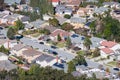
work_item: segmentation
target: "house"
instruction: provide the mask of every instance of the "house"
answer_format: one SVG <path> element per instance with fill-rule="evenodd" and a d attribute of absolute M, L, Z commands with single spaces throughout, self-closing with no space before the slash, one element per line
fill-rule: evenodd
<path fill-rule="evenodd" d="M 52 56 L 46 55 L 47 54 L 42 54 L 42 55 L 38 57 L 38 58 L 34 61 L 42 67 L 51 66 L 55 63 L 56 63 L 56 59 Z"/>
<path fill-rule="evenodd" d="M 5 48 L 10 49 L 13 47 L 15 47 L 13 46 L 18 44 L 17 40 L 9 40 L 7 39 L 5 43 L 3 45 Z"/>
<path fill-rule="evenodd" d="M 61 25 L 66 22 L 69 22 L 69 20 L 63 17 L 57 16 L 58 17 L 54 17 L 59 21 L 60 26 Z"/>
<path fill-rule="evenodd" d="M 97 0 L 86 0 L 86 2 L 98 3 L 97 2 L 99 1 Z"/>
<path fill-rule="evenodd" d="M 103 5 L 104 7 L 117 8 L 120 4 L 120 3 L 116 2 L 104 2 Z"/>
<path fill-rule="evenodd" d="M 103 40 L 103 41 L 100 42 L 101 47 L 100 45 L 99 49 L 100 47 L 100 53 L 102 57 L 105 57 L 110 56 L 115 54 L 118 49 L 120 49 L 120 44 L 119 44 L 115 42 Z"/>
<path fill-rule="evenodd" d="M 100 43 L 100 42 L 104 40 L 104 39 L 96 37 L 91 37 L 90 39 L 92 43 L 90 47 L 92 49 L 93 49 L 97 48 L 101 46 Z"/>
<path fill-rule="evenodd" d="M 55 8 L 58 4 L 59 6 L 60 1 L 58 0 L 52 0 L 52 4 Z"/>
<path fill-rule="evenodd" d="M 79 8 L 77 11 L 77 15 L 80 16 L 86 16 L 88 11 L 88 9 L 86 8 Z"/>
<path fill-rule="evenodd" d="M 21 0 L 4 0 L 4 3 L 10 5 L 12 5 L 16 3 L 16 4 L 20 4 Z"/>
<path fill-rule="evenodd" d="M 21 56 L 25 59 L 30 63 L 31 63 L 37 58 L 42 55 L 42 53 L 36 50 L 32 49 L 29 49 L 22 51 L 22 55 Z"/>
<path fill-rule="evenodd" d="M 17 66 L 9 61 L 10 60 L 2 60 L 4 61 L 0 61 L 0 72 L 1 70 L 5 70 L 9 71 L 17 68 Z"/>
<path fill-rule="evenodd" d="M 47 25 L 49 26 L 44 26 L 44 29 L 46 29 L 50 31 L 50 33 L 51 33 L 57 29 L 59 29 L 51 25 Z"/>
<path fill-rule="evenodd" d="M 4 17 L 7 17 L 5 16 L 10 15 L 2 12 L 0 12 L 0 24 L 6 24 L 7 20 L 4 19 Z"/>
<path fill-rule="evenodd" d="M 83 0 L 66 0 L 65 5 L 68 6 L 75 7 L 79 7 L 79 6 Z"/>
<path fill-rule="evenodd" d="M 72 34 L 70 37 L 71 41 L 74 46 L 82 49 L 83 50 L 84 49 L 84 45 L 83 45 L 85 37 L 77 34 Z"/>
<path fill-rule="evenodd" d="M 32 11 L 32 7 L 28 6 L 30 5 L 24 4 L 19 4 L 21 5 L 17 5 L 17 6 L 19 10 L 19 11 L 23 11 L 27 12 L 28 11 Z"/>
<path fill-rule="evenodd" d="M 23 44 L 16 44 L 18 45 L 14 45 L 14 47 L 12 47 L 10 51 L 12 55 L 21 56 L 22 55 L 22 51 L 27 50 L 29 47 Z"/>
<path fill-rule="evenodd" d="M 71 7 L 67 7 L 64 5 L 57 5 L 55 9 L 55 14 L 59 16 L 67 14 L 70 15 L 72 15 L 72 8 Z"/>
<path fill-rule="evenodd" d="M 64 40 L 70 35 L 70 33 L 61 29 L 57 29 L 51 33 L 50 36 L 51 40 L 57 41 L 57 36 L 60 35 L 61 39 Z"/>
<path fill-rule="evenodd" d="M 24 23 L 29 20 L 29 17 L 24 16 L 19 14 L 14 14 L 10 13 L 6 15 L 2 14 L 3 16 L 0 17 L 0 24 L 6 24 L 11 25 L 15 25 L 15 22 L 19 19 Z"/>
<path fill-rule="evenodd" d="M 71 17 L 71 18 L 69 23 L 74 26 L 74 29 L 83 28 L 84 28 L 84 23 L 86 23 L 86 19 L 81 17 Z"/>
<path fill-rule="evenodd" d="M 17 66 L 13 64 L 8 60 L 8 56 L 5 54 L 0 52 L 0 72 L 1 70 L 5 70 L 9 71 L 13 69 L 17 68 Z"/>
<path fill-rule="evenodd" d="M 96 13 L 98 16 L 100 14 L 101 15 L 105 13 L 105 12 L 109 10 L 107 7 L 98 7 L 100 8 L 95 8 L 94 13 Z"/>
<path fill-rule="evenodd" d="M 87 66 L 83 65 L 77 65 L 76 67 L 76 71 L 80 73 L 78 74 L 84 75 L 85 73 L 87 77 L 92 77 L 93 75 L 94 72 L 95 74 L 98 79 L 105 78 L 106 73 L 105 75 L 106 72 L 103 70 L 98 68 L 99 65 L 101 65 L 96 62 L 93 62 L 89 60 L 86 60 L 87 64 Z"/>
<path fill-rule="evenodd" d="M 46 22 L 39 19 L 35 21 L 29 23 L 31 28 L 36 29 L 38 29 L 41 28 L 44 24 Z"/>
<path fill-rule="evenodd" d="M 0 53 L 0 61 L 7 60 L 8 60 L 8 56 L 5 54 L 1 52 Z"/>
<path fill-rule="evenodd" d="M 116 18 L 120 18 L 120 10 L 113 10 L 111 13 L 112 16 Z"/>

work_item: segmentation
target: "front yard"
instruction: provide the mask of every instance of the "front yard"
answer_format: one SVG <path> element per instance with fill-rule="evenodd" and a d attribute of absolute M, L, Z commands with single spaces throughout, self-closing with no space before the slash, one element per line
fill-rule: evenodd
<path fill-rule="evenodd" d="M 106 65 L 108 66 L 115 67 L 117 63 L 115 62 L 117 61 L 110 61 L 112 62 L 108 62 Z"/>

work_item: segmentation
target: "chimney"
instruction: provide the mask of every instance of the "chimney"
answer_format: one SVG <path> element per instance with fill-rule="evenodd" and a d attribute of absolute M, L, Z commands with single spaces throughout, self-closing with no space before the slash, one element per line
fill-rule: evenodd
<path fill-rule="evenodd" d="M 58 64 L 58 56 L 56 56 L 56 61 Z"/>

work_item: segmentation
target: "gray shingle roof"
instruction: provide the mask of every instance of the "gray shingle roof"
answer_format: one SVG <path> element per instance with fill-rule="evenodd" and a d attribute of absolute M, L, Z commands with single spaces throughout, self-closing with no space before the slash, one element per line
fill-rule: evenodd
<path fill-rule="evenodd" d="M 43 61 L 49 62 L 56 58 L 53 57 L 45 54 L 42 55 L 35 60 L 42 62 L 40 61 Z"/>
<path fill-rule="evenodd" d="M 107 5 L 111 6 L 115 4 L 120 4 L 120 3 L 116 2 L 104 2 L 103 5 Z"/>
<path fill-rule="evenodd" d="M 21 0 L 4 0 L 4 4 L 5 3 L 9 5 L 16 4 L 14 3 L 20 4 Z"/>
<path fill-rule="evenodd" d="M 15 51 L 18 51 L 25 47 L 26 46 L 22 44 L 18 44 L 16 45 L 11 49 L 17 50 Z"/>
<path fill-rule="evenodd" d="M 75 67 L 78 69 L 82 69 L 84 71 L 89 69 L 89 68 L 83 65 L 79 65 Z"/>
<path fill-rule="evenodd" d="M 45 21 L 43 21 L 39 19 L 40 20 L 37 20 L 29 23 L 36 28 L 40 28 L 41 26 L 44 22 Z"/>
<path fill-rule="evenodd" d="M 70 21 L 73 23 L 86 23 L 86 19 L 85 18 L 77 17 L 71 17 Z"/>
<path fill-rule="evenodd" d="M 0 61 L 0 68 L 1 70 L 5 70 L 9 71 L 13 69 L 17 68 L 17 66 L 13 64 L 8 60 L 3 60 L 5 61 Z"/>
<path fill-rule="evenodd" d="M 93 11 L 96 13 L 100 14 L 106 11 L 108 11 L 108 8 L 104 7 L 100 7 L 98 8 L 97 8 Z"/>
<path fill-rule="evenodd" d="M 91 37 L 90 39 L 92 43 L 91 47 L 94 48 L 99 47 L 101 45 L 99 43 L 105 39 L 95 37 Z"/>
<path fill-rule="evenodd" d="M 7 56 L 7 55 L 1 52 L 0 51 L 0 56 Z"/>
<path fill-rule="evenodd" d="M 85 41 L 81 38 L 85 37 L 77 34 L 74 35 L 78 35 L 78 37 L 74 37 L 74 39 L 71 35 L 70 38 L 72 43 L 79 44 L 84 42 Z"/>

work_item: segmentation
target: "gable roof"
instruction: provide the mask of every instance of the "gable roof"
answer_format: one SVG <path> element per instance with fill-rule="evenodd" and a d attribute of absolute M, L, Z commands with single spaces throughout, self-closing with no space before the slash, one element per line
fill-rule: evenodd
<path fill-rule="evenodd" d="M 86 23 L 86 19 L 81 17 L 71 17 L 70 22 L 75 23 Z"/>
<path fill-rule="evenodd" d="M 53 25 L 48 25 L 50 26 L 45 26 L 44 29 L 46 29 L 50 31 L 51 32 L 55 31 L 57 28 L 52 26 Z"/>
<path fill-rule="evenodd" d="M 102 48 L 101 50 L 107 54 L 113 53 L 114 51 L 108 48 Z"/>
<path fill-rule="evenodd" d="M 13 64 L 8 60 L 3 60 L 5 61 L 0 61 L 0 70 L 5 70 L 9 71 L 16 68 L 18 67 L 14 64 Z"/>
<path fill-rule="evenodd" d="M 18 44 L 16 45 L 11 49 L 17 50 L 15 51 L 18 51 L 25 47 L 26 46 L 22 44 Z"/>
<path fill-rule="evenodd" d="M 79 6 L 82 1 L 83 0 L 69 0 L 65 3 L 68 5 Z"/>
<path fill-rule="evenodd" d="M 49 62 L 53 60 L 54 59 L 56 59 L 54 57 L 44 54 L 43 54 L 36 59 L 36 60 L 41 62 L 44 61 Z"/>
<path fill-rule="evenodd" d="M 4 0 L 4 4 L 5 3 L 9 5 L 16 4 L 14 3 L 20 4 L 21 0 Z"/>
<path fill-rule="evenodd" d="M 42 55 L 42 53 L 33 49 L 27 49 L 29 50 L 25 50 L 21 53 L 26 56 L 31 57 L 38 55 Z"/>
<path fill-rule="evenodd" d="M 51 33 L 50 36 L 54 37 L 58 35 L 61 35 L 62 37 L 66 37 L 70 35 L 69 32 L 65 31 L 61 29 L 57 29 Z"/>
<path fill-rule="evenodd" d="M 101 46 L 104 46 L 108 48 L 111 48 L 117 44 L 117 43 L 110 41 L 105 41 L 107 40 L 100 42 Z"/>
<path fill-rule="evenodd" d="M 45 22 L 39 19 L 37 20 L 29 23 L 34 27 L 36 28 L 40 28 L 40 26 Z"/>

